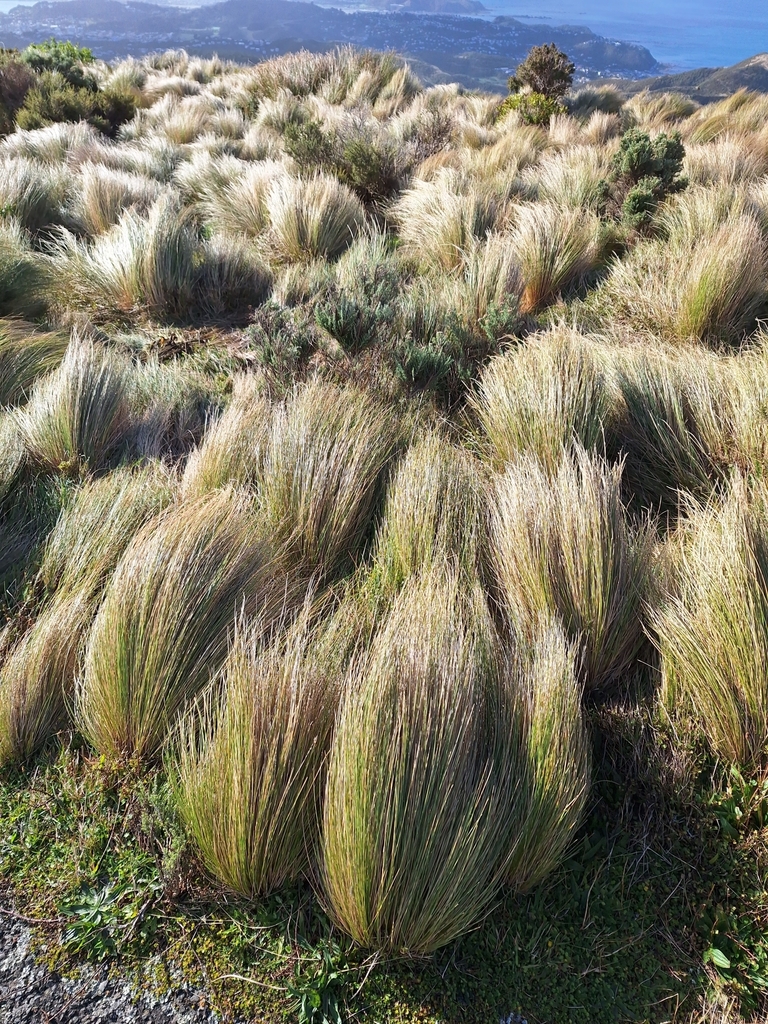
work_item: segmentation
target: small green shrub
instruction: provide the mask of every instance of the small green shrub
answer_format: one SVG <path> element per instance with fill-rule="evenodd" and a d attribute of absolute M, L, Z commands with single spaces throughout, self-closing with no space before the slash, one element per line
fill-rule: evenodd
<path fill-rule="evenodd" d="M 68 41 L 60 41 L 52 38 L 44 42 L 29 45 L 20 55 L 20 60 L 39 75 L 49 72 L 56 72 L 69 84 L 78 89 L 85 88 L 95 92 L 96 84 L 94 78 L 85 71 L 85 66 L 94 63 L 95 59 L 91 50 L 84 47 L 79 47 Z"/>
<path fill-rule="evenodd" d="M 557 99 L 565 95 L 572 85 L 575 65 L 555 44 L 551 43 L 532 47 L 524 60 L 518 67 L 515 73 L 508 81 L 510 92 L 515 92 L 525 87 L 547 98 Z"/>
<path fill-rule="evenodd" d="M 135 111 L 135 102 L 131 94 L 116 92 L 105 93 L 92 88 L 72 84 L 59 71 L 44 71 L 28 93 L 16 116 L 17 127 L 31 131 L 55 123 L 85 121 L 105 134 L 114 135 L 121 124 L 130 119 Z"/>
<path fill-rule="evenodd" d="M 28 93 L 35 83 L 35 75 L 20 59 L 19 51 L 13 50 L 0 50 L 0 135 L 4 135 L 14 130 L 17 111 L 21 108 Z"/>
<path fill-rule="evenodd" d="M 681 174 L 685 152 L 680 133 L 674 130 L 670 135 L 662 132 L 652 139 L 648 133 L 638 128 L 630 128 L 622 136 L 618 152 L 614 155 L 611 179 L 614 191 L 614 201 L 620 208 L 623 219 L 631 228 L 639 228 L 647 225 L 660 203 L 668 196 L 685 189 L 689 181 Z"/>
<path fill-rule="evenodd" d="M 511 111 L 517 113 L 522 124 L 531 125 L 548 126 L 553 116 L 566 113 L 566 108 L 559 100 L 536 92 L 524 92 L 509 96 L 499 105 L 496 115 L 496 121 L 501 120 Z"/>

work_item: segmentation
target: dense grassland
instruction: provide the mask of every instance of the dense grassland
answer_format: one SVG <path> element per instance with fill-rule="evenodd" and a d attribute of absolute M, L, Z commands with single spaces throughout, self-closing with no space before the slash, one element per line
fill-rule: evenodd
<path fill-rule="evenodd" d="M 389 55 L 300 53 L 248 68 L 171 53 L 108 67 L 66 48 L 47 47 L 0 61 L 0 615 L 0 907 L 36 922 L 40 953 L 64 970 L 87 958 L 106 958 L 146 987 L 199 982 L 223 1017 L 259 1021 L 476 1022 L 736 1024 L 768 1015 L 768 401 L 768 243 L 768 97 L 744 92 L 708 108 L 676 95 L 621 97 L 607 87 L 570 94 L 548 124 L 527 124 L 520 107 L 455 87 L 425 88 Z"/>

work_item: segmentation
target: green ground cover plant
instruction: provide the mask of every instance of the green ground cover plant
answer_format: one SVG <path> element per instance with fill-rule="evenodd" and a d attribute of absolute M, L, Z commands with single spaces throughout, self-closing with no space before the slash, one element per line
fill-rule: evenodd
<path fill-rule="evenodd" d="M 110 63 L 56 40 L 0 57 L 0 908 L 32 921 L 34 951 L 62 971 L 95 959 L 153 991 L 187 980 L 200 985 L 222 1020 L 363 1024 L 755 1024 L 768 1016 L 768 559 L 768 334 L 768 139 L 766 98 L 746 92 L 704 108 L 682 97 L 573 87 L 570 59 L 550 48 L 518 69 L 516 102 L 446 84 L 426 89 L 396 55 L 368 52 L 296 53 L 248 67 L 177 51 Z"/>

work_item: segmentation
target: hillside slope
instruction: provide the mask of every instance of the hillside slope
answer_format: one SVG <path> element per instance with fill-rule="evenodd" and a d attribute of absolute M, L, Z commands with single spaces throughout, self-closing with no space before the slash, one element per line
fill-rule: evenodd
<path fill-rule="evenodd" d="M 690 96 L 701 102 L 711 102 L 733 94 L 741 88 L 759 92 L 768 92 L 768 53 L 760 53 L 729 67 L 717 68 L 702 68 L 678 74 L 641 79 L 631 83 L 621 82 L 622 90 L 631 95 L 647 89 L 653 92 L 680 92 Z"/>

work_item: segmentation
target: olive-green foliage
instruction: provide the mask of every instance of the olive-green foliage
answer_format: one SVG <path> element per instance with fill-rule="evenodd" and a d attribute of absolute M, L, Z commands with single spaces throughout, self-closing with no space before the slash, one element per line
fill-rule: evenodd
<path fill-rule="evenodd" d="M 39 316 L 46 308 L 46 287 L 50 282 L 49 271 L 37 253 L 33 251 L 29 237 L 17 220 L 10 219 L 0 223 L 0 313 L 4 316 L 21 316 L 30 317 Z"/>
<path fill-rule="evenodd" d="M 630 227 L 641 227 L 647 224 L 659 204 L 668 196 L 686 188 L 688 183 L 682 172 L 685 151 L 679 131 L 674 131 L 670 134 L 660 133 L 652 139 L 648 133 L 638 128 L 630 128 L 623 134 L 618 151 L 613 157 L 612 178 L 618 191 L 623 217 Z"/>
<path fill-rule="evenodd" d="M 69 340 L 65 331 L 39 332 L 32 325 L 16 320 L 0 321 L 0 404 L 4 407 L 19 405 L 29 397 L 32 387 L 37 379 L 56 369 L 64 357 Z"/>
<path fill-rule="evenodd" d="M 27 94 L 35 82 L 35 76 L 28 66 L 22 62 L 18 50 L 0 50 L 0 135 L 4 135 L 13 130 L 17 112 L 23 104 Z"/>
<path fill-rule="evenodd" d="M 71 83 L 59 71 L 44 71 L 26 95 L 25 99 L 16 116 L 17 127 L 29 130 L 60 122 L 74 122 L 85 121 L 107 135 L 114 135 L 121 124 L 133 117 L 135 107 L 130 95 L 117 93 L 105 93 L 86 86 L 78 86 Z"/>
<path fill-rule="evenodd" d="M 532 47 L 523 62 L 518 66 L 514 76 L 509 79 L 510 92 L 515 92 L 524 87 L 549 99 L 558 99 L 566 94 L 572 84 L 575 66 L 565 53 L 554 44 L 546 44 Z"/>
<path fill-rule="evenodd" d="M 501 120 L 510 112 L 515 112 L 519 117 L 522 124 L 529 125 L 548 126 L 553 116 L 566 113 L 566 109 L 559 99 L 534 91 L 517 93 L 506 97 L 497 110 L 496 119 Z"/>
<path fill-rule="evenodd" d="M 58 72 L 71 86 L 95 90 L 96 84 L 92 76 L 85 71 L 86 66 L 93 63 L 95 59 L 90 49 L 78 46 L 68 41 L 59 41 L 52 37 L 47 41 L 29 45 L 21 53 L 20 60 L 38 74 L 46 72 Z"/>

